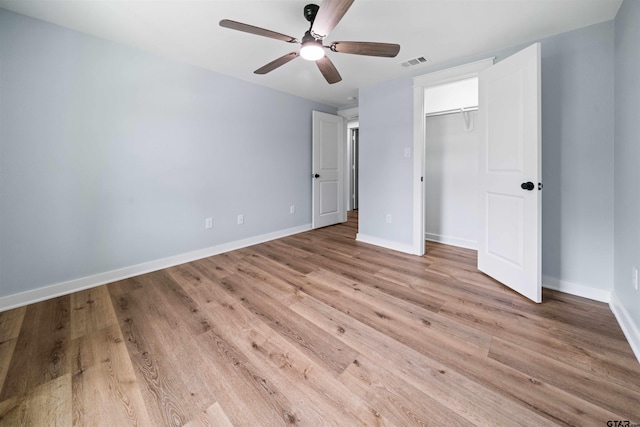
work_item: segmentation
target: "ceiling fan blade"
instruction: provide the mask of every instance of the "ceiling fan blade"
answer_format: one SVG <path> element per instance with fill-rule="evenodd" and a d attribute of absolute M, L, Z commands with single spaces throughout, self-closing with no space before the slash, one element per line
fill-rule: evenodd
<path fill-rule="evenodd" d="M 330 49 L 335 52 L 351 54 L 384 57 L 394 57 L 399 53 L 400 45 L 387 43 L 365 42 L 339 41 L 331 44 Z"/>
<path fill-rule="evenodd" d="M 295 38 L 290 36 L 265 29 L 231 20 L 224 19 L 219 22 L 220 26 L 231 29 L 253 34 L 265 37 L 267 37 L 291 43 L 296 43 L 299 41 Z"/>
<path fill-rule="evenodd" d="M 287 63 L 299 56 L 298 52 L 292 52 L 278 58 L 273 61 L 254 71 L 255 74 L 266 74 Z"/>
<path fill-rule="evenodd" d="M 354 0 L 324 0 L 321 4 L 312 26 L 311 31 L 317 38 L 325 38 L 335 27 L 346 13 L 352 4 Z"/>
<path fill-rule="evenodd" d="M 327 56 L 315 61 L 319 69 L 329 84 L 333 84 L 343 80 L 332 62 Z"/>

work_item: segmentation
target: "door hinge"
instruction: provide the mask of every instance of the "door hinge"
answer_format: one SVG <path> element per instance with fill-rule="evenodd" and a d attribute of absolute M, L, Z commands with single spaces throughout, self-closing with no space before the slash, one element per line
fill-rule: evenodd
<path fill-rule="evenodd" d="M 424 182 L 424 177 L 421 177 L 420 181 L 421 179 L 421 182 Z"/>

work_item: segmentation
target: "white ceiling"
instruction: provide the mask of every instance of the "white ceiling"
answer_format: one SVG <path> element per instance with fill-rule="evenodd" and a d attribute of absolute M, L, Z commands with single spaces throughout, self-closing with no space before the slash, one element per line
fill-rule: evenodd
<path fill-rule="evenodd" d="M 422 68 L 508 47 L 597 23 L 613 19 L 623 0 L 357 0 L 326 40 L 331 41 L 368 41 L 397 43 L 402 46 L 397 58 L 379 58 L 327 52 L 344 79 L 337 84 L 328 85 L 315 65 L 299 58 L 266 75 L 254 75 L 254 70 L 280 56 L 298 49 L 297 45 L 219 27 L 218 22 L 225 18 L 265 28 L 301 39 L 308 26 L 302 11 L 311 0 L 163 0 L 0 0 L 0 7 L 98 37 L 118 42 L 265 86 L 339 107 L 356 104 L 348 97 L 357 97 L 358 88 L 401 76 L 419 74 Z M 424 55 L 429 61 L 424 65 L 406 68 L 400 63 Z"/>

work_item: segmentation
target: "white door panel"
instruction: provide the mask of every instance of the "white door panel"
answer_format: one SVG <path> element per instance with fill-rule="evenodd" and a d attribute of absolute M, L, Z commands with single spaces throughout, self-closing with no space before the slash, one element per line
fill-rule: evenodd
<path fill-rule="evenodd" d="M 480 72 L 479 113 L 480 123 L 483 128 L 479 167 L 479 193 L 481 229 L 478 245 L 478 268 L 482 271 L 534 301 L 541 302 L 541 198 L 538 184 L 541 180 L 540 69 L 540 44 L 535 44 Z M 535 186 L 532 190 L 523 189 L 520 184 L 530 182 Z"/>
<path fill-rule="evenodd" d="M 340 184 L 336 181 L 331 181 L 327 182 L 319 182 L 321 198 L 320 199 L 320 215 L 324 215 L 333 214 L 339 213 L 339 205 L 338 201 L 339 193 L 338 188 Z"/>
<path fill-rule="evenodd" d="M 487 235 L 492 236 L 492 238 L 487 239 L 487 250 L 490 255 L 501 259 L 517 268 L 523 268 L 524 252 L 523 241 L 519 238 L 522 234 L 524 226 L 524 204 L 522 198 L 503 194 L 491 193 L 487 193 L 486 207 L 487 229 Z"/>
<path fill-rule="evenodd" d="M 312 228 L 318 228 L 334 224 L 344 221 L 343 193 L 344 179 L 343 167 L 344 161 L 345 133 L 344 118 L 334 115 L 313 111 L 313 187 Z"/>

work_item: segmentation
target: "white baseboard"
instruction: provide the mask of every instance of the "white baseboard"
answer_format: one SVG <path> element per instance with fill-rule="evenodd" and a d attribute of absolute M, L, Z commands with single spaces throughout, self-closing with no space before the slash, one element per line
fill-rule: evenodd
<path fill-rule="evenodd" d="M 361 242 L 370 244 L 410 254 L 414 254 L 413 248 L 412 246 L 372 236 L 360 233 L 357 233 L 356 240 Z"/>
<path fill-rule="evenodd" d="M 621 328 L 631 348 L 640 363 L 640 331 L 623 305 L 618 298 L 614 291 L 611 295 L 611 300 L 609 305 Z"/>
<path fill-rule="evenodd" d="M 311 223 L 300 226 L 222 244 L 182 254 L 164 258 L 98 274 L 68 281 L 11 295 L 0 297 L 0 312 L 56 297 L 87 289 L 120 280 L 186 263 L 218 254 L 235 250 L 272 240 L 307 231 L 311 229 Z"/>
<path fill-rule="evenodd" d="M 477 250 L 477 241 L 475 241 L 448 236 L 441 235 L 432 233 L 425 233 L 425 238 L 426 240 L 445 244 L 453 246 L 460 247 L 468 249 Z"/>
<path fill-rule="evenodd" d="M 609 303 L 611 298 L 611 293 L 612 292 L 575 283 L 562 280 L 548 276 L 543 276 L 542 281 L 542 286 L 546 288 L 590 299 L 601 302 Z"/>

